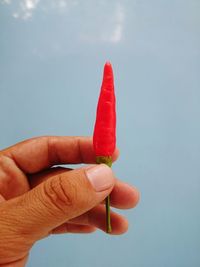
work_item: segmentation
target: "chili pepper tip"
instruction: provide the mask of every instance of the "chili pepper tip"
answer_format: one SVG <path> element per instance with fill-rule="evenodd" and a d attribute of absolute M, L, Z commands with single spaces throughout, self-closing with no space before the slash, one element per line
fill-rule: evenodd
<path fill-rule="evenodd" d="M 112 66 L 110 62 L 106 62 L 104 66 L 103 83 L 102 85 L 104 88 L 106 83 L 106 85 L 107 85 L 108 82 L 110 84 L 108 85 L 112 85 L 114 83 L 113 78 L 114 80 L 113 75 L 113 73 Z M 111 88 L 109 87 L 111 86 L 108 86 L 105 87 Z"/>
<path fill-rule="evenodd" d="M 105 71 L 108 72 L 112 72 L 112 64 L 108 61 L 107 61 L 104 66 L 104 73 Z"/>
<path fill-rule="evenodd" d="M 106 61 L 105 65 L 111 65 L 111 62 L 110 61 Z"/>

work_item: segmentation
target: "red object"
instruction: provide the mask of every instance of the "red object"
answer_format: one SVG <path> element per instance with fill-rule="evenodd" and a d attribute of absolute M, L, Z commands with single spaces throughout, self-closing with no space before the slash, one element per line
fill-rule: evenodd
<path fill-rule="evenodd" d="M 114 88 L 114 80 L 112 67 L 111 63 L 107 62 L 104 67 L 103 81 L 102 83 L 101 90 L 98 102 L 96 119 L 93 137 L 93 144 L 96 157 L 97 156 L 112 156 L 116 146 L 116 104 Z"/>

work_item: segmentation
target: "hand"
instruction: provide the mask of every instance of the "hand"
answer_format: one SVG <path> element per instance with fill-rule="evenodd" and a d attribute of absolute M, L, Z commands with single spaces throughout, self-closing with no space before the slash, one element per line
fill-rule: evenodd
<path fill-rule="evenodd" d="M 41 137 L 25 141 L 4 150 L 0 151 L 0 266 L 9 267 L 21 267 L 25 265 L 29 251 L 36 241 L 51 234 L 66 233 L 89 233 L 93 232 L 98 228 L 106 232 L 105 217 L 105 207 L 103 204 L 104 199 L 111 193 L 111 205 L 116 208 L 125 209 L 134 207 L 137 203 L 139 198 L 139 194 L 136 189 L 118 180 L 114 175 L 111 169 L 104 164 L 96 165 L 92 144 L 92 139 L 85 137 Z M 112 234 L 122 234 L 128 229 L 128 221 L 123 217 L 114 212 L 111 212 Z M 80 163 L 88 163 L 94 165 L 86 165 L 81 168 L 73 170 L 68 168 L 54 167 L 54 165 L 63 164 L 77 164 Z M 119 153 L 117 149 L 113 156 L 113 160 L 117 159 Z"/>

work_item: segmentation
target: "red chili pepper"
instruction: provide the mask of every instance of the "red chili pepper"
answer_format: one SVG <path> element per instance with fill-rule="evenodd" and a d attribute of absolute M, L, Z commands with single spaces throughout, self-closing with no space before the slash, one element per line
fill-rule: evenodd
<path fill-rule="evenodd" d="M 112 68 L 111 63 L 107 62 L 104 67 L 104 72 L 102 85 L 100 94 L 98 102 L 97 111 L 96 121 L 94 130 L 93 141 L 94 149 L 96 156 L 112 156 L 116 146 L 116 117 L 115 104 L 114 81 Z"/>
<path fill-rule="evenodd" d="M 102 83 L 101 90 L 98 102 L 96 120 L 94 129 L 93 140 L 93 145 L 96 157 L 96 163 L 104 163 L 111 167 L 112 163 L 112 156 L 114 152 L 116 145 L 116 105 L 114 89 L 114 81 L 112 68 L 111 63 L 107 62 L 104 67 L 103 81 Z M 109 233 L 112 231 L 110 217 L 110 200 L 109 195 L 106 199 L 106 222 L 107 232 Z"/>

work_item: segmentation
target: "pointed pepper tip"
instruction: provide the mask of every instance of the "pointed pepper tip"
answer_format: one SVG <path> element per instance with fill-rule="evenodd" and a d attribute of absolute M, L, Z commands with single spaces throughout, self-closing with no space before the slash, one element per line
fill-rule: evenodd
<path fill-rule="evenodd" d="M 105 66 L 111 66 L 111 62 L 110 61 L 106 61 Z"/>
<path fill-rule="evenodd" d="M 112 64 L 108 61 L 107 61 L 104 66 L 104 75 L 107 76 L 111 76 L 109 75 L 113 76 Z"/>

